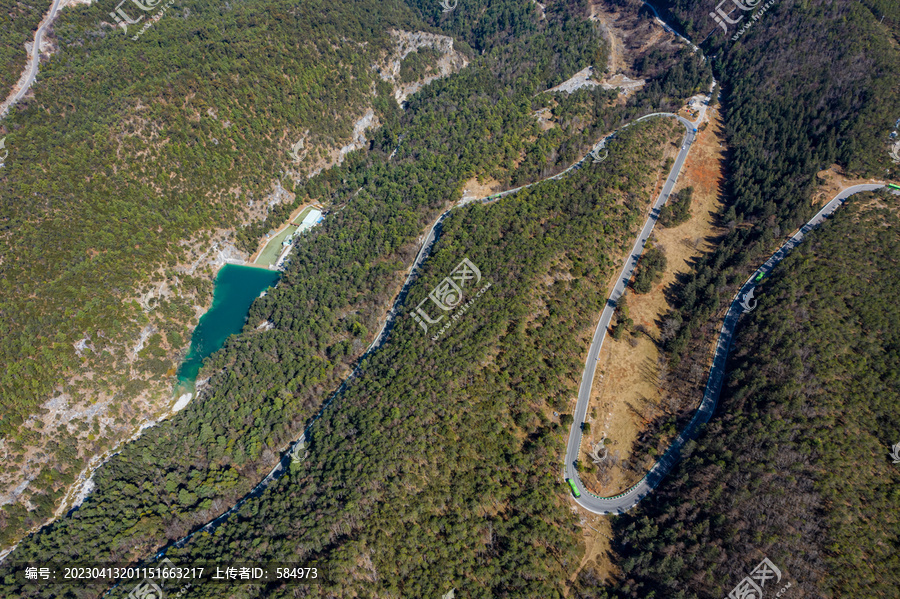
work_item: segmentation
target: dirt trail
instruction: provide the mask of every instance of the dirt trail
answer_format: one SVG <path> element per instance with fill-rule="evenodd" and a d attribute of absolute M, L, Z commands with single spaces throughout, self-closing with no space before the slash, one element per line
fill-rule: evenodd
<path fill-rule="evenodd" d="M 590 20 L 598 23 L 601 30 L 609 42 L 610 48 L 607 76 L 611 78 L 618 74 L 623 74 L 632 77 L 653 75 L 657 73 L 639 73 L 633 69 L 635 64 L 648 53 L 659 47 L 666 52 L 677 52 L 686 42 L 680 39 L 671 31 L 667 31 L 662 23 L 651 17 L 641 2 L 635 0 L 630 7 L 614 7 L 602 0 L 592 0 L 590 7 Z"/>
<path fill-rule="evenodd" d="M 621 32 L 616 30 L 612 23 L 615 21 L 614 16 L 599 9 L 598 5 L 594 3 L 591 8 L 590 20 L 594 20 L 598 22 L 602 31 L 609 42 L 610 49 L 607 72 L 613 74 L 623 72 L 626 67 L 623 55 L 623 51 L 621 37 Z"/>

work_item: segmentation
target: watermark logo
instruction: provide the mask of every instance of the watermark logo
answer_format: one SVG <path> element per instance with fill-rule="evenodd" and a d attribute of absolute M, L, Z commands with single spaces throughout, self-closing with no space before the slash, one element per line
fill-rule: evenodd
<path fill-rule="evenodd" d="M 152 581 L 144 580 L 134 587 L 128 596 L 131 599 L 163 599 L 165 595 L 161 588 Z"/>
<path fill-rule="evenodd" d="M 749 11 L 756 7 L 761 0 L 747 0 L 746 5 L 738 0 L 722 0 L 716 7 L 715 11 L 709 13 L 716 23 L 721 26 L 727 34 L 728 28 L 727 24 L 736 24 L 743 20 L 744 15 L 740 15 L 737 19 L 732 19 L 730 15 L 726 10 L 722 8 L 726 3 L 731 2 L 738 8 L 743 11 Z"/>
<path fill-rule="evenodd" d="M 471 279 L 475 279 L 473 284 L 478 284 L 482 277 L 480 270 L 468 258 L 464 258 L 451 273 L 451 274 L 435 287 L 426 299 L 420 302 L 413 314 L 413 318 L 428 332 L 428 324 L 436 324 L 442 320 L 445 315 L 439 315 L 437 319 L 432 319 L 421 306 L 429 300 L 443 311 L 449 311 L 456 307 L 461 301 L 463 296 L 463 288 Z"/>
<path fill-rule="evenodd" d="M 472 287 L 479 284 L 482 278 L 481 270 L 467 258 L 464 258 L 454 269 L 449 276 L 443 279 L 431 292 L 426 299 L 419 303 L 411 314 L 414 319 L 427 333 L 430 325 L 438 324 L 448 315 L 437 312 L 437 317 L 433 319 L 423 307 L 429 301 L 441 311 L 450 312 L 460 306 L 464 296 L 464 289 Z M 492 285 L 489 283 L 457 313 L 452 315 L 453 320 L 457 319 L 465 312 L 475 299 L 484 293 Z M 450 324 L 448 319 L 434 340 L 447 330 Z"/>
<path fill-rule="evenodd" d="M 140 582 L 129 592 L 128 599 L 165 599 L 168 597 L 179 598 L 183 596 L 192 585 L 189 581 L 175 595 L 169 595 L 155 582 L 153 578 L 146 577 Z M 158 571 L 177 568 L 169 558 L 162 558 Z M 174 573 L 171 577 L 174 578 Z"/>
<path fill-rule="evenodd" d="M 590 155 L 593 160 L 593 163 L 598 163 L 602 161 L 609 156 L 609 151 L 604 147 L 598 147 L 591 151 Z M 601 157 L 599 153 L 601 149 L 605 152 Z"/>
<path fill-rule="evenodd" d="M 900 463 L 900 442 L 892 447 L 892 451 L 890 455 L 893 459 L 893 463 L 896 464 Z"/>
<path fill-rule="evenodd" d="M 142 11 L 148 12 L 154 9 L 162 0 L 150 0 L 146 2 L 142 2 L 141 0 L 131 0 L 134 4 L 138 6 Z"/>
<path fill-rule="evenodd" d="M 291 462 L 295 464 L 302 462 L 306 458 L 308 454 L 305 450 L 305 434 L 295 445 L 291 453 Z"/>
<path fill-rule="evenodd" d="M 289 153 L 295 162 L 299 162 L 301 160 L 300 151 L 304 146 L 304 142 L 301 138 L 297 143 L 293 145 Z"/>
<path fill-rule="evenodd" d="M 900 164 L 900 140 L 893 145 L 893 146 L 890 152 L 890 157 L 895 163 Z"/>
<path fill-rule="evenodd" d="M 127 35 L 129 25 L 135 24 L 144 19 L 144 15 L 142 15 L 136 19 L 131 19 L 121 7 L 124 4 L 129 0 L 122 0 L 116 7 L 114 12 L 109 13 L 110 16 L 114 18 L 118 26 L 121 26 Z"/>
<path fill-rule="evenodd" d="M 138 23 L 143 20 L 145 15 L 141 15 L 136 19 L 132 19 L 121 6 L 129 1 L 136 5 L 139 9 L 145 12 L 149 12 L 155 9 L 163 0 L 121 0 L 113 12 L 108 14 L 116 21 L 117 26 L 122 27 L 125 33 L 128 34 L 128 25 L 133 25 Z M 139 32 L 131 38 L 136 41 L 147 29 L 160 20 L 169 7 L 174 4 L 174 0 L 170 0 L 158 13 L 154 15 L 144 24 Z"/>
<path fill-rule="evenodd" d="M 442 12 L 446 13 L 451 11 L 455 9 L 458 5 L 458 0 L 454 0 L 452 4 L 451 4 L 450 0 L 441 0 L 439 4 L 443 8 Z"/>
<path fill-rule="evenodd" d="M 599 443 L 595 444 L 593 448 L 593 451 L 588 453 L 588 455 L 592 460 L 595 465 L 599 465 L 603 461 L 607 459 L 608 455 L 608 449 L 605 444 L 606 437 L 604 433 L 604 436 Z M 599 452 L 602 450 L 602 458 Z"/>
<path fill-rule="evenodd" d="M 769 581 L 773 581 L 770 588 L 779 583 L 782 577 L 780 569 L 776 566 L 766 557 L 762 562 L 729 593 L 726 599 L 762 599 L 764 596 L 764 588 Z M 789 582 L 775 594 L 775 597 L 781 597 L 786 590 L 791 587 L 791 583 Z"/>
<path fill-rule="evenodd" d="M 754 10 L 762 0 L 722 0 L 716 7 L 715 11 L 709 13 L 715 22 L 728 34 L 728 25 L 736 25 L 742 21 L 745 15 L 740 15 L 735 18 L 731 18 L 735 11 L 728 12 L 722 7 L 729 2 L 733 3 L 737 8 L 744 12 Z M 734 41 L 738 39 L 747 31 L 775 4 L 776 0 L 770 0 L 758 9 L 747 22 L 746 21 L 731 39 Z"/>
<path fill-rule="evenodd" d="M 751 312 L 757 305 L 757 301 L 754 297 L 754 292 L 755 288 L 751 288 L 742 298 L 740 304 L 745 314 Z M 752 304 L 750 303 L 752 299 Z"/>

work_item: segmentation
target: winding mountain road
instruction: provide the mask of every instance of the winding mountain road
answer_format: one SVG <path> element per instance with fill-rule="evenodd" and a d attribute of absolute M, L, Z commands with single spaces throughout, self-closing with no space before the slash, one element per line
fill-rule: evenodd
<path fill-rule="evenodd" d="M 594 152 L 605 148 L 607 142 L 619 132 L 638 122 L 655 117 L 675 117 L 685 126 L 687 133 L 683 141 L 682 146 L 662 193 L 660 197 L 667 198 L 673 186 L 695 137 L 695 124 L 673 113 L 652 113 L 638 118 L 603 138 L 592 147 L 591 151 L 580 160 L 557 174 L 535 182 L 493 194 L 483 198 L 472 198 L 463 200 L 456 203 L 438 217 L 429 230 L 415 260 L 408 271 L 407 277 L 396 300 L 388 313 L 385 323 L 366 353 L 380 346 L 390 332 L 411 285 L 417 276 L 420 266 L 428 256 L 439 235 L 443 222 L 451 212 L 473 202 L 488 204 L 538 184 L 553 180 L 560 180 L 569 173 L 582 167 L 588 160 L 593 159 Z"/>
<path fill-rule="evenodd" d="M 33 84 L 38 73 L 40 60 L 40 48 L 44 33 L 56 17 L 62 0 L 54 0 L 49 12 L 44 17 L 36 30 L 30 59 L 25 71 L 17 83 L 18 89 L 0 105 L 0 118 L 3 118 L 12 106 L 20 100 L 29 90 Z"/>
<path fill-rule="evenodd" d="M 365 358 L 382 345 L 391 331 L 411 285 L 416 278 L 419 270 L 439 237 L 442 223 L 451 211 L 474 201 L 490 203 L 542 182 L 560 179 L 571 171 L 576 170 L 593 158 L 597 150 L 605 148 L 606 143 L 617 133 L 613 132 L 596 143 L 590 152 L 579 161 L 558 174 L 536 182 L 478 199 L 469 199 L 458 202 L 439 216 L 426 235 L 417 257 L 411 266 L 401 290 L 388 313 L 384 325 L 359 360 L 355 369 L 323 405 L 304 430 L 300 438 L 289 446 L 287 450 L 265 478 L 228 510 L 216 518 L 163 548 L 154 555 L 153 560 L 161 559 L 172 546 L 182 547 L 198 532 L 211 533 L 224 523 L 250 499 L 259 496 L 274 482 L 287 472 L 291 462 L 304 448 L 307 435 L 315 423 L 358 373 Z M 651 209 L 650 215 L 638 238 L 601 318 L 601 325 L 606 324 L 595 332 L 594 341 L 589 351 L 589 367 L 593 356 L 592 374 L 596 363 L 596 357 L 612 312 L 611 301 L 620 296 L 637 263 L 649 235 L 659 215 L 659 210 L 666 201 L 675 184 L 696 136 L 695 130 L 699 122 L 694 123 L 674 113 L 653 113 L 641 117 L 623 126 L 620 130 L 629 127 L 637 122 L 656 117 L 674 117 L 685 127 L 686 131 L 680 150 L 659 196 Z M 36 76 L 39 59 L 39 45 L 44 28 L 52 21 L 61 0 L 55 0 L 51 11 L 36 33 L 35 44 L 27 86 L 16 95 L 13 102 L 21 98 Z M 587 407 L 586 400 L 576 421 L 580 440 L 580 424 L 584 419 Z M 569 442 L 576 431 L 574 425 Z M 578 445 L 574 450 L 576 458 Z"/>
<path fill-rule="evenodd" d="M 616 136 L 614 131 L 595 144 L 590 152 L 577 162 L 558 174 L 539 181 L 502 192 L 483 198 L 460 201 L 439 216 L 426 235 L 421 248 L 407 275 L 406 279 L 385 320 L 385 324 L 359 360 L 355 369 L 323 405 L 304 430 L 303 435 L 289 447 L 268 475 L 226 512 L 182 538 L 171 543 L 156 553 L 153 559 L 161 559 L 172 546 L 182 547 L 196 534 L 202 532 L 212 533 L 242 507 L 248 499 L 258 497 L 274 482 L 288 471 L 291 461 L 304 449 L 306 437 L 315 423 L 358 373 L 366 357 L 382 345 L 389 334 L 404 302 L 410 286 L 415 279 L 422 264 L 429 255 L 440 234 L 441 225 L 450 212 L 474 201 L 491 203 L 522 190 L 546 181 L 560 179 L 570 172 L 580 168 L 593 157 L 593 153 L 600 148 L 604 148 L 609 139 Z M 687 129 L 679 153 L 664 185 L 660 196 L 651 212 L 653 223 L 658 215 L 658 211 L 672 189 L 689 151 L 695 136 L 695 124 L 677 115 L 670 113 L 652 113 L 639 118 L 623 126 L 619 131 L 641 121 L 656 117 L 674 117 Z M 645 225 L 632 253 L 635 264 L 642 248 L 652 226 Z M 618 289 L 625 287 L 619 284 Z"/>
<path fill-rule="evenodd" d="M 883 183 L 856 185 L 843 190 L 792 236 L 761 266 L 749 278 L 734 297 L 722 324 L 704 396 L 690 423 L 673 441 L 669 448 L 640 481 L 622 493 L 611 497 L 601 497 L 588 491 L 578 476 L 577 465 L 581 449 L 582 427 L 588 408 L 597 360 L 616 302 L 621 295 L 624 284 L 631 276 L 647 235 L 654 225 L 664 198 L 661 194 L 622 272 L 602 314 L 589 350 L 580 388 L 574 418 L 568 441 L 564 467 L 565 477 L 572 480 L 581 493 L 580 497 L 573 499 L 577 504 L 591 512 L 599 514 L 621 513 L 633 507 L 656 487 L 678 461 L 684 444 L 698 435 L 700 427 L 708 423 L 715 409 L 724 378 L 725 366 L 735 327 L 759 281 L 770 273 L 809 232 L 819 225 L 851 196 L 862 191 L 871 191 L 884 187 Z"/>

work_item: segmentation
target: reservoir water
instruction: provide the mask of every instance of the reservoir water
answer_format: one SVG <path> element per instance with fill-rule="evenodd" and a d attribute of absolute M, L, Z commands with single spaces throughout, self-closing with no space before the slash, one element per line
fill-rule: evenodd
<path fill-rule="evenodd" d="M 244 324 L 250 305 L 265 290 L 276 283 L 281 273 L 258 268 L 226 264 L 219 272 L 215 281 L 213 302 L 211 307 L 201 318 L 193 333 L 188 354 L 179 369 L 177 375 L 176 394 L 193 393 L 195 381 L 204 359 L 222 347 L 228 336 L 240 332 Z"/>

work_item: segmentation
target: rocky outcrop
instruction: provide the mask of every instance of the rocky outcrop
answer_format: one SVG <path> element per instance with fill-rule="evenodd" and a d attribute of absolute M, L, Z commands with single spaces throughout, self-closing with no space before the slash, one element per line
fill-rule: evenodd
<path fill-rule="evenodd" d="M 391 82 L 395 89 L 395 98 L 401 106 L 408 97 L 435 79 L 445 77 L 462 69 L 468 64 L 468 59 L 453 48 L 453 38 L 446 36 L 424 32 L 411 32 L 393 29 L 390 33 L 394 40 L 395 46 L 394 51 L 384 64 L 376 68 L 382 79 Z M 421 48 L 431 48 L 443 55 L 437 62 L 437 72 L 418 81 L 409 83 L 401 83 L 399 76 L 402 61 L 408 54 Z"/>

